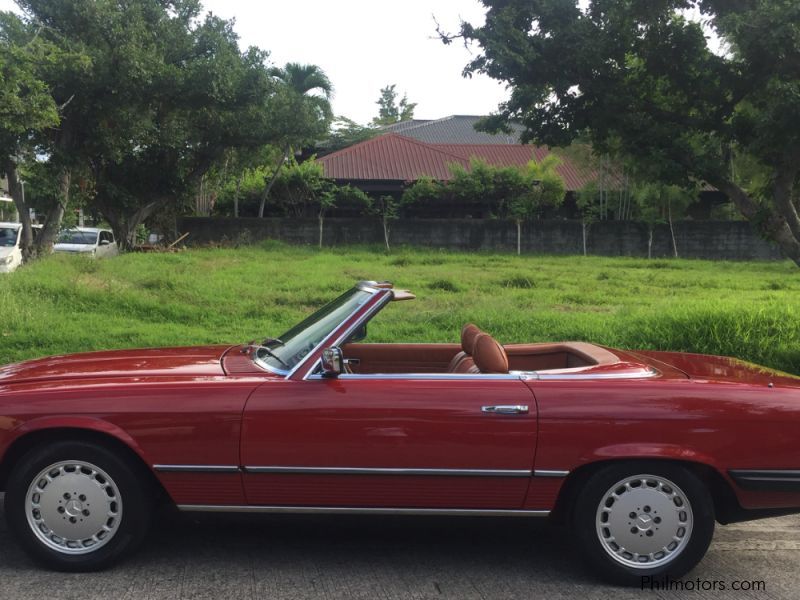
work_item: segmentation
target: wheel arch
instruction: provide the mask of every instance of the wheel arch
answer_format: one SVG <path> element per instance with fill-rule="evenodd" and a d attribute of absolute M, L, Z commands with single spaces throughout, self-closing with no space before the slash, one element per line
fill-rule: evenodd
<path fill-rule="evenodd" d="M 703 462 L 655 456 L 632 458 L 612 458 L 594 461 L 582 465 L 569 473 L 561 488 L 551 515 L 557 520 L 566 522 L 571 516 L 575 501 L 583 485 L 593 473 L 607 466 L 623 464 L 631 465 L 660 462 L 686 468 L 701 480 L 707 487 L 711 496 L 717 521 L 724 524 L 739 520 L 738 515 L 742 514 L 742 509 L 731 485 L 715 467 Z"/>
<path fill-rule="evenodd" d="M 16 462 L 30 450 L 43 444 L 61 441 L 82 441 L 94 443 L 114 452 L 127 461 L 160 497 L 168 497 L 163 486 L 145 460 L 141 452 L 127 435 L 121 436 L 108 427 L 100 428 L 90 422 L 90 424 L 50 425 L 43 425 L 27 428 L 16 437 L 8 446 L 0 459 L 0 491 L 5 491 L 8 478 Z"/>

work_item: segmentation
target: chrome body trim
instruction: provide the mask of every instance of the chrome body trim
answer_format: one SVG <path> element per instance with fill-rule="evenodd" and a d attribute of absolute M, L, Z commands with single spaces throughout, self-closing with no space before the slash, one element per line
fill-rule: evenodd
<path fill-rule="evenodd" d="M 446 469 L 424 468 L 373 468 L 351 467 L 258 466 L 244 466 L 244 472 L 255 474 L 294 474 L 317 475 L 378 475 L 401 476 L 451 476 L 474 477 L 530 477 L 533 473 L 529 470 L 503 469 Z"/>
<path fill-rule="evenodd" d="M 394 373 L 378 374 L 350 374 L 342 373 L 336 378 L 347 380 L 459 380 L 521 380 L 520 375 L 508 374 L 480 374 L 458 373 L 408 373 L 398 374 Z M 317 374 L 306 376 L 307 380 L 327 379 Z"/>
<path fill-rule="evenodd" d="M 565 470 L 554 470 L 536 469 L 533 473 L 535 477 L 546 477 L 561 478 L 565 477 L 569 475 L 569 471 Z"/>
<path fill-rule="evenodd" d="M 241 471 L 240 467 L 232 465 L 178 465 L 156 464 L 152 468 L 158 472 L 174 472 L 197 473 L 237 473 Z"/>
<path fill-rule="evenodd" d="M 310 357 L 320 349 L 329 346 L 338 346 L 341 342 L 344 339 L 357 329 L 362 323 L 367 322 L 392 299 L 391 293 L 387 293 L 384 299 L 376 302 L 363 316 L 348 327 L 343 334 L 338 337 L 334 343 L 329 343 L 336 332 L 336 328 L 311 351 L 286 375 L 286 379 L 290 379 L 297 372 L 309 361 Z M 306 380 L 320 363 L 321 359 L 319 357 L 306 372 L 302 379 Z M 375 294 L 379 292 L 391 292 L 390 289 L 357 288 L 357 289 Z M 352 317 L 362 306 L 358 306 L 343 322 Z"/>
<path fill-rule="evenodd" d="M 557 381 L 561 380 L 568 381 L 595 380 L 616 380 L 635 379 L 650 378 L 658 375 L 658 372 L 650 367 L 624 372 L 598 373 L 563 373 L 531 372 L 526 372 L 521 375 L 522 380 L 547 381 Z"/>
<path fill-rule="evenodd" d="M 356 507 L 292 506 L 249 506 L 227 505 L 177 505 L 178 510 L 189 512 L 238 513 L 306 514 L 342 514 L 365 515 L 418 515 L 451 516 L 528 517 L 546 517 L 550 514 L 550 510 L 498 509 L 450 509 L 428 508 L 398 508 Z"/>

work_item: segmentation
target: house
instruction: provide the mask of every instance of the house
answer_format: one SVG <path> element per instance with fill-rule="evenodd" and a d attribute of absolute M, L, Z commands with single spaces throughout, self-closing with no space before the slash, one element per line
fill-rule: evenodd
<path fill-rule="evenodd" d="M 501 143 L 476 143 L 472 140 L 483 140 L 481 134 L 473 137 L 456 133 L 451 136 L 443 135 L 442 139 L 471 140 L 471 143 L 455 142 L 425 142 L 408 134 L 422 135 L 424 126 L 416 129 L 405 130 L 401 133 L 389 132 L 322 157 L 317 161 L 323 165 L 326 177 L 333 179 L 341 185 L 351 185 L 371 194 L 397 194 L 415 181 L 423 177 L 429 177 L 445 182 L 452 178 L 451 166 L 456 164 L 468 169 L 472 158 L 478 158 L 493 166 L 525 166 L 532 160 L 540 161 L 551 152 L 547 147 L 529 145 Z M 568 192 L 576 192 L 601 175 L 595 169 L 579 165 L 576 161 L 561 155 L 561 164 L 557 169 L 564 181 Z M 614 176 L 614 184 L 618 185 L 618 178 Z M 430 131 L 423 136 L 430 137 Z"/>
<path fill-rule="evenodd" d="M 317 161 L 323 165 L 325 175 L 341 185 L 351 185 L 373 195 L 389 194 L 398 197 L 404 189 L 424 176 L 445 182 L 452 179 L 451 167 L 456 164 L 468 169 L 472 158 L 480 159 L 493 166 L 525 166 L 531 160 L 540 161 L 552 151 L 546 147 L 520 143 L 523 127 L 513 124 L 511 134 L 492 134 L 476 131 L 475 126 L 481 116 L 453 115 L 442 119 L 430 120 L 412 119 L 383 127 L 381 135 L 321 157 Z M 615 197 L 624 195 L 625 181 L 619 170 L 612 166 L 601 171 L 577 157 L 576 153 L 558 152 L 561 163 L 557 169 L 565 184 L 567 195 L 558 216 L 577 219 L 576 193 L 592 181 L 614 196 L 613 204 L 618 204 Z M 714 208 L 727 203 L 726 197 L 711 186 L 705 185 L 697 202 L 688 209 L 692 218 L 709 219 Z"/>

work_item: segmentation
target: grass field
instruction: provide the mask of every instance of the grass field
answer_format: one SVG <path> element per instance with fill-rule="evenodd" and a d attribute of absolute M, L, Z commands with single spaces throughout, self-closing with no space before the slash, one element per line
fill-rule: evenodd
<path fill-rule="evenodd" d="M 663 349 L 732 355 L 800 375 L 800 269 L 788 262 L 735 263 L 702 261 L 580 257 L 523 256 L 404 250 L 388 255 L 370 248 L 320 250 L 271 244 L 235 249 L 202 249 L 173 254 L 132 254 L 101 262 L 69 256 L 54 256 L 0 278 L 0 363 L 53 354 L 109 348 L 236 342 L 276 335 L 360 279 L 388 279 L 417 293 L 417 301 L 389 306 L 371 323 L 368 341 L 417 341 L 456 342 L 461 325 L 473 321 L 503 342 L 585 340 L 617 347 Z"/>

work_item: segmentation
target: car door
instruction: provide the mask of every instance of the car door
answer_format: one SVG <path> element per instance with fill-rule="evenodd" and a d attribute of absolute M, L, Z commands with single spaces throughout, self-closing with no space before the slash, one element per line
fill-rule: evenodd
<path fill-rule="evenodd" d="M 108 255 L 109 251 L 109 242 L 108 233 L 105 231 L 100 231 L 99 233 L 98 244 L 96 250 L 96 256 L 99 258 L 104 258 Z"/>
<path fill-rule="evenodd" d="M 249 504 L 291 506 L 460 509 L 514 509 L 521 508 L 533 468 L 536 439 L 536 408 L 532 392 L 514 375 L 414 376 L 341 375 L 338 379 L 289 380 L 261 385 L 251 396 L 244 411 L 241 450 L 246 496 Z"/>

